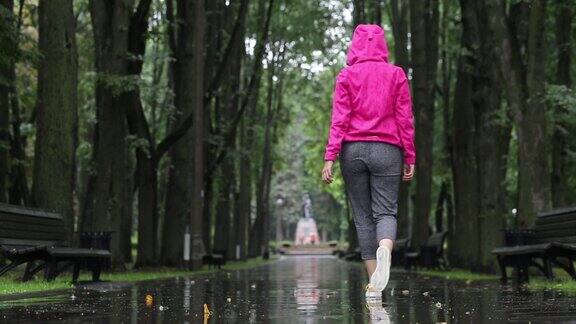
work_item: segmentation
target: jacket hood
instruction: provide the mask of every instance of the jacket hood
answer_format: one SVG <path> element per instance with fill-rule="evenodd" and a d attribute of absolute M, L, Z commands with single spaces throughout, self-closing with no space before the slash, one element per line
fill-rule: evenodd
<path fill-rule="evenodd" d="M 359 24 L 355 29 L 347 55 L 347 64 L 350 65 L 366 61 L 379 61 L 388 62 L 388 48 L 386 43 L 384 30 L 378 25 Z"/>

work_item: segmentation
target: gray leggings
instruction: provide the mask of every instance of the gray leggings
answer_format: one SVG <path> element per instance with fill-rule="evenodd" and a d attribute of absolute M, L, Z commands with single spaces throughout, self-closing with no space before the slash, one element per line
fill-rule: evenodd
<path fill-rule="evenodd" d="M 386 238 L 394 241 L 396 237 L 397 225 L 397 200 L 402 171 L 403 159 L 401 149 L 397 146 L 381 142 L 344 142 L 340 157 L 340 163 L 345 185 L 354 215 L 354 221 L 356 226 L 362 259 L 367 260 L 375 259 L 379 241 Z"/>

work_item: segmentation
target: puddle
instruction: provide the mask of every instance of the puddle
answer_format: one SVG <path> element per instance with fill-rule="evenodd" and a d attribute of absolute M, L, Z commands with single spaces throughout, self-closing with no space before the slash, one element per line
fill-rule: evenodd
<path fill-rule="evenodd" d="M 500 286 L 497 281 L 464 282 L 421 276 L 404 272 L 393 272 L 384 303 L 380 305 L 367 305 L 364 299 L 365 278 L 360 264 L 344 262 L 331 257 L 315 256 L 294 256 L 285 258 L 266 266 L 236 271 L 227 271 L 204 277 L 184 278 L 117 285 L 109 283 L 84 289 L 74 289 L 74 297 L 68 294 L 0 302 L 0 322 L 63 322 L 67 323 L 90 322 L 102 322 L 203 323 L 205 318 L 207 323 L 426 323 L 489 323 L 568 322 L 576 320 L 576 299 L 553 291 L 523 291 Z"/>

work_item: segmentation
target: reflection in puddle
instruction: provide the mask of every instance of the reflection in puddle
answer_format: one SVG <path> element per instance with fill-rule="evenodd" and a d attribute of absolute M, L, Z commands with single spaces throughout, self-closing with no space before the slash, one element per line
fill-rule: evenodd
<path fill-rule="evenodd" d="M 320 291 L 318 288 L 318 279 L 319 274 L 318 269 L 318 259 L 310 259 L 310 262 L 300 263 L 296 263 L 296 275 L 297 279 L 296 286 L 294 293 L 298 307 L 297 308 L 309 315 L 314 313 L 320 300 Z"/>
<path fill-rule="evenodd" d="M 109 283 L 105 285 L 88 286 L 63 293 L 44 294 L 39 297 L 13 300 L 0 296 L 0 323 L 82 323 L 87 322 L 110 323 L 203 323 L 205 303 L 212 312 L 207 323 L 440 323 L 570 322 L 576 319 L 576 304 L 573 297 L 553 292 L 528 292 L 500 286 L 497 281 L 469 283 L 424 277 L 405 272 L 393 272 L 383 304 L 369 305 L 364 298 L 365 275 L 361 264 L 344 262 L 332 257 L 312 256 L 284 257 L 269 265 L 241 271 L 223 271 L 210 275 L 118 285 Z M 150 294 L 154 301 L 148 306 L 145 298 Z"/>
<path fill-rule="evenodd" d="M 388 311 L 381 301 L 366 301 L 366 307 L 368 308 L 370 317 L 370 324 L 390 324 L 390 317 Z"/>
<path fill-rule="evenodd" d="M 57 295 L 50 295 L 38 297 L 24 298 L 13 300 L 4 301 L 0 301 L 0 309 L 8 308 L 18 306 L 24 306 L 43 305 L 61 302 L 68 299 L 74 300 L 76 298 L 74 294 L 59 294 Z"/>

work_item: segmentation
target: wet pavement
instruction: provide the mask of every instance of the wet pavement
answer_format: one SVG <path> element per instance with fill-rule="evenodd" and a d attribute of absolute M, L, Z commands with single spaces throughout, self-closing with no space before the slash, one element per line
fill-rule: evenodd
<path fill-rule="evenodd" d="M 244 270 L 220 272 L 212 275 L 125 284 L 102 283 L 68 291 L 29 296 L 19 299 L 0 297 L 0 323 L 135 323 L 139 322 L 162 323 L 410 323 L 529 323 L 576 323 L 576 297 L 565 296 L 556 292 L 529 292 L 501 286 L 496 282 L 469 283 L 426 277 L 404 272 L 393 272 L 383 305 L 366 305 L 363 296 L 363 288 L 366 281 L 360 264 L 344 262 L 330 256 L 290 256 L 260 267 Z M 208 307 L 209 313 L 205 313 L 204 304 Z"/>

